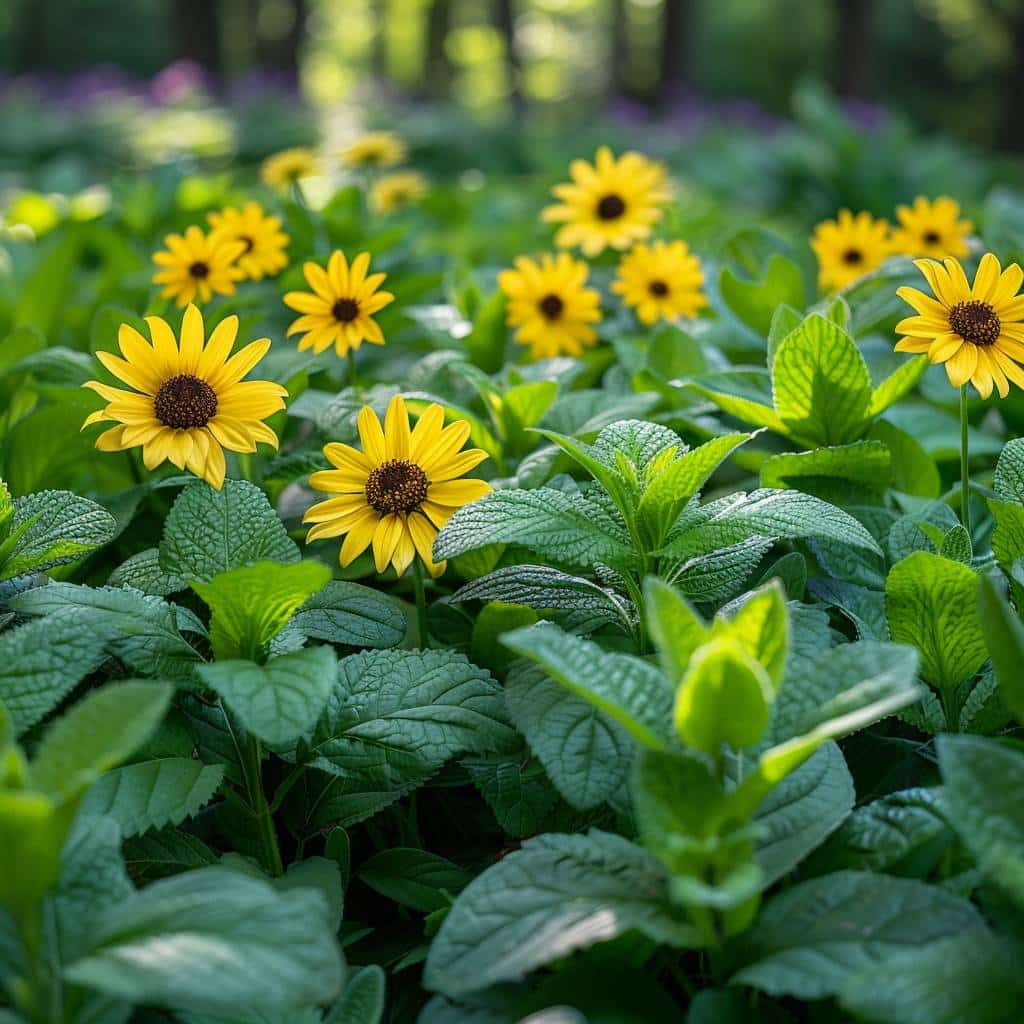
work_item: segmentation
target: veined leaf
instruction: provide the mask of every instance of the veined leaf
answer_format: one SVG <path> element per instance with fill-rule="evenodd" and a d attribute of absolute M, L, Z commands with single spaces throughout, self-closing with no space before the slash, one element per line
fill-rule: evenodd
<path fill-rule="evenodd" d="M 853 485 L 878 495 L 884 494 L 892 475 L 891 454 L 884 444 L 878 441 L 859 441 L 852 444 L 823 448 L 797 453 L 787 452 L 772 456 L 762 464 L 760 479 L 761 487 L 793 488 L 830 500 L 853 491 Z"/>
<path fill-rule="evenodd" d="M 927 357 L 922 355 L 910 358 L 872 391 L 869 414 L 873 416 L 880 414 L 912 390 L 924 373 L 929 364 Z"/>
<path fill-rule="evenodd" d="M 1002 697 L 1018 721 L 1024 721 L 1024 677 L 1020 671 L 1024 663 L 1024 626 L 1006 601 L 999 595 L 991 578 L 982 575 L 979 580 L 979 618 Z"/>
<path fill-rule="evenodd" d="M 294 630 L 307 637 L 355 647 L 371 648 L 383 648 L 396 646 L 402 642 L 407 630 L 407 623 L 400 606 L 373 588 L 353 583 L 331 580 L 321 589 L 308 598 L 288 621 L 288 630 Z"/>
<path fill-rule="evenodd" d="M 993 490 L 1003 499 L 1024 504 L 1024 437 L 1008 440 L 999 456 L 993 478 Z"/>

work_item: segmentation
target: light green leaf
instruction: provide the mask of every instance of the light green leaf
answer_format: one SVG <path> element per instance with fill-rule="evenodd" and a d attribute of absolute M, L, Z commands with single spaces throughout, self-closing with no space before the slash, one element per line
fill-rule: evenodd
<path fill-rule="evenodd" d="M 910 358 L 906 361 L 877 387 L 872 390 L 869 414 L 874 417 L 884 411 L 912 390 L 923 375 L 929 364 L 927 356 L 921 355 Z"/>
<path fill-rule="evenodd" d="M 288 565 L 271 562 L 261 562 L 219 573 L 206 583 L 193 582 L 192 587 L 212 611 L 210 638 L 215 656 L 219 659 L 245 658 L 254 659 L 266 653 L 266 647 L 304 602 L 324 586 L 330 578 L 330 569 L 318 562 L 306 561 Z"/>
<path fill-rule="evenodd" d="M 893 641 L 912 644 L 918 648 L 921 658 L 921 675 L 939 690 L 950 691 L 974 674 L 986 660 L 987 652 L 977 608 L 977 576 L 968 566 L 923 551 L 914 553 L 893 566 L 886 581 L 886 611 Z"/>
<path fill-rule="evenodd" d="M 765 669 L 774 689 L 779 689 L 786 661 L 789 638 L 789 624 L 784 595 L 780 584 L 771 582 L 750 593 L 729 618 L 717 617 L 712 628 L 712 635 L 725 635 L 735 641 Z"/>
<path fill-rule="evenodd" d="M 197 813 L 215 794 L 223 779 L 224 769 L 218 765 L 207 765 L 193 758 L 169 757 L 140 762 L 117 768 L 102 775 L 90 788 L 83 803 L 82 813 L 110 818 L 116 821 L 125 837 L 135 836 L 170 824 L 175 825 Z"/>
<path fill-rule="evenodd" d="M 859 441 L 852 444 L 816 449 L 812 451 L 795 453 L 787 452 L 770 457 L 761 466 L 760 482 L 762 487 L 794 488 L 817 496 L 825 500 L 837 500 L 856 493 L 860 489 L 879 496 L 885 492 L 892 474 L 891 455 L 885 445 L 877 441 Z"/>
<path fill-rule="evenodd" d="M 1000 564 L 1007 569 L 1019 558 L 1024 557 L 1024 506 L 1012 501 L 1005 501 L 989 497 L 987 503 L 995 523 L 991 538 L 992 550 Z"/>
<path fill-rule="evenodd" d="M 261 561 L 289 563 L 299 561 L 299 551 L 261 490 L 247 481 L 228 479 L 220 492 L 201 481 L 192 482 L 179 495 L 165 521 L 163 538 L 159 550 L 160 567 L 165 574 L 189 581 L 207 582 L 219 573 Z"/>
<path fill-rule="evenodd" d="M 764 427 L 784 436 L 788 436 L 788 429 L 771 406 L 746 395 L 725 390 L 697 382 L 688 385 L 690 389 L 715 402 L 723 412 L 755 427 Z"/>
<path fill-rule="evenodd" d="M 760 335 L 768 335 L 777 306 L 783 304 L 802 309 L 805 301 L 803 277 L 799 268 L 794 262 L 779 253 L 775 253 L 770 257 L 763 275 L 758 281 L 741 280 L 728 264 L 720 272 L 718 284 L 722 298 L 736 316 Z"/>
<path fill-rule="evenodd" d="M 643 660 L 623 654 L 605 652 L 595 643 L 564 632 L 552 623 L 541 622 L 502 636 L 502 642 L 513 651 L 541 666 L 549 676 L 572 693 L 589 702 L 620 725 L 643 745 L 658 748 L 669 739 L 673 691 L 656 668 Z"/>
<path fill-rule="evenodd" d="M 1002 697 L 1018 721 L 1024 721 L 1024 674 L 1020 671 L 1024 663 L 1024 626 L 1006 601 L 999 594 L 991 578 L 983 575 L 979 580 L 978 600 L 980 621 Z"/>
<path fill-rule="evenodd" d="M 1003 499 L 1024 504 L 1024 438 L 1016 438 L 1008 441 L 999 456 L 993 477 L 993 490 Z"/>
<path fill-rule="evenodd" d="M 316 724 L 336 683 L 337 660 L 333 649 L 327 645 L 318 645 L 275 657 L 263 665 L 244 660 L 227 660 L 201 665 L 199 673 L 206 685 L 219 694 L 239 717 L 246 729 L 265 742 L 278 746 L 293 743 Z"/>
<path fill-rule="evenodd" d="M 867 367 L 856 345 L 847 333 L 833 323 L 817 315 L 812 315 L 780 344 L 772 368 L 775 412 L 793 438 L 810 446 L 827 446 L 848 443 L 861 436 L 870 422 L 871 385 Z"/>
<path fill-rule="evenodd" d="M 480 875 L 461 893 L 432 944 L 423 980 L 427 988 L 455 997 L 505 981 L 517 981 L 531 971 L 580 949 L 635 929 L 661 943 L 677 946 L 695 945 L 696 935 L 667 901 L 667 879 L 657 859 L 619 836 L 592 830 L 586 835 L 547 834 L 532 839 Z"/>
<path fill-rule="evenodd" d="M 710 632 L 699 615 L 674 588 L 654 577 L 648 577 L 644 586 L 644 598 L 650 633 L 658 652 L 664 674 L 673 686 L 677 685 L 682 679 L 693 653 L 710 638 Z"/>
<path fill-rule="evenodd" d="M 933 459 L 925 450 L 917 438 L 884 419 L 877 419 L 871 426 L 867 436 L 872 440 L 881 441 L 891 452 L 892 485 L 894 489 L 918 497 L 933 499 L 938 497 L 942 487 L 940 475 Z"/>
<path fill-rule="evenodd" d="M 620 464 L 620 459 L 624 458 L 639 476 L 655 458 L 673 448 L 678 450 L 682 442 L 676 433 L 662 424 L 639 420 L 621 420 L 609 424 L 602 429 L 594 443 L 592 451 L 595 457 L 612 469 Z"/>

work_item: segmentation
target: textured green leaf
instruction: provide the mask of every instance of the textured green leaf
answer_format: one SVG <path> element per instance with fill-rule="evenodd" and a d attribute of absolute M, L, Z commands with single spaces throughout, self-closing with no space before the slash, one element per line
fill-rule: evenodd
<path fill-rule="evenodd" d="M 749 985 L 773 995 L 791 995 L 808 1001 L 837 994 L 847 981 L 862 970 L 877 967 L 902 949 L 922 947 L 939 938 L 967 933 L 984 934 L 984 922 L 971 903 L 919 881 L 845 870 L 802 882 L 779 894 L 766 903 L 743 944 L 747 964 L 733 976 L 731 983 Z"/>
<path fill-rule="evenodd" d="M 372 588 L 353 583 L 332 580 L 305 602 L 292 617 L 288 624 L 289 630 L 295 630 L 306 637 L 354 647 L 386 648 L 400 644 L 405 636 L 407 627 L 406 619 L 399 605 Z"/>
<path fill-rule="evenodd" d="M 752 536 L 709 552 L 687 559 L 671 572 L 672 583 L 683 595 L 694 601 L 713 605 L 737 596 L 745 589 L 745 585 L 774 543 L 772 538 Z"/>
<path fill-rule="evenodd" d="M 667 901 L 667 880 L 658 862 L 642 849 L 617 836 L 593 830 L 585 835 L 548 834 L 534 838 L 477 877 L 460 895 L 430 948 L 424 979 L 426 987 L 455 997 L 500 982 L 518 980 L 529 972 L 597 942 L 606 941 L 634 928 L 659 942 L 682 947 L 694 943 L 696 935 Z"/>
<path fill-rule="evenodd" d="M 574 695 L 549 677 L 539 666 L 518 662 L 510 671 L 506 680 L 505 696 L 512 719 L 566 802 L 577 809 L 586 810 L 600 805 L 623 785 L 632 753 L 632 743 L 621 727 L 590 703 Z"/>
<path fill-rule="evenodd" d="M 160 567 L 158 548 L 149 548 L 128 558 L 112 572 L 108 580 L 108 586 L 125 587 L 137 590 L 147 595 L 164 596 L 186 589 L 188 581 L 182 578 L 167 574 Z"/>
<path fill-rule="evenodd" d="M 255 658 L 263 654 L 270 641 L 282 629 L 298 608 L 330 580 L 330 570 L 321 563 L 305 561 L 287 565 L 271 562 L 261 562 L 219 573 L 206 583 L 193 582 L 192 587 L 212 610 L 210 638 L 217 659 Z"/>
<path fill-rule="evenodd" d="M 513 651 L 541 666 L 548 675 L 571 693 L 589 702 L 620 725 L 642 744 L 653 747 L 661 747 L 669 739 L 673 691 L 656 668 L 641 659 L 622 654 L 605 652 L 595 643 L 564 632 L 553 624 L 542 622 L 502 636 L 502 642 Z"/>
<path fill-rule="evenodd" d="M 755 281 L 744 280 L 737 275 L 730 266 L 724 265 L 720 273 L 718 284 L 722 298 L 736 316 L 760 335 L 767 335 L 777 308 L 782 303 L 802 310 L 805 300 L 803 276 L 798 266 L 791 260 L 779 253 L 774 253 L 770 258 L 761 278 Z"/>
<path fill-rule="evenodd" d="M 83 804 L 83 813 L 106 816 L 116 821 L 125 837 L 134 836 L 169 825 L 175 825 L 197 813 L 213 796 L 221 784 L 224 772 L 220 765 L 206 765 L 197 759 L 172 757 L 140 762 L 112 770 L 103 775 L 90 787 Z"/>
<path fill-rule="evenodd" d="M 132 1001 L 203 1013 L 233 1017 L 250 1012 L 281 1013 L 334 999 L 343 982 L 343 962 L 328 924 L 323 897 L 309 888 L 280 892 L 263 880 L 221 868 L 207 868 L 160 880 L 101 916 L 96 923 L 92 949 L 64 970 L 68 980 Z"/>
<path fill-rule="evenodd" d="M 976 672 L 988 656 L 979 618 L 976 594 L 978 583 L 976 574 L 967 566 L 923 551 L 909 556 L 893 566 L 886 581 L 886 609 L 892 640 L 915 645 L 920 651 L 922 676 L 939 690 L 950 691 Z"/>
<path fill-rule="evenodd" d="M 1014 502 L 988 498 L 988 506 L 995 522 L 991 540 L 993 552 L 1001 565 L 1008 568 L 1019 558 L 1024 557 L 1024 506 Z"/>
<path fill-rule="evenodd" d="M 193 482 L 179 495 L 165 521 L 163 538 L 159 550 L 160 567 L 167 575 L 190 581 L 207 582 L 219 573 L 261 561 L 289 563 L 299 561 L 299 551 L 261 490 L 247 481 L 226 480 L 221 491 L 216 491 L 203 481 Z"/>
<path fill-rule="evenodd" d="M 350 974 L 341 997 L 324 1015 L 323 1024 L 381 1024 L 385 1006 L 386 977 L 382 968 L 376 965 L 369 965 L 357 969 Z"/>
<path fill-rule="evenodd" d="M 126 864 L 133 877 L 139 881 L 148 881 L 182 872 L 216 864 L 219 857 L 197 837 L 189 833 L 173 828 L 164 829 L 128 838 L 124 845 L 124 855 Z"/>
<path fill-rule="evenodd" d="M 779 345 L 772 368 L 775 412 L 793 438 L 810 446 L 837 445 L 854 441 L 867 429 L 871 416 L 872 391 L 868 369 L 856 345 L 847 333 L 835 324 L 817 315 L 811 315 Z"/>
<path fill-rule="evenodd" d="M 993 490 L 1003 499 L 1024 504 L 1024 438 L 1016 438 L 1008 441 L 999 456 L 992 482 Z"/>
<path fill-rule="evenodd" d="M 781 682 L 786 659 L 789 640 L 789 623 L 784 594 L 780 584 L 769 582 L 744 597 L 743 601 L 730 609 L 730 614 L 717 616 L 712 628 L 712 636 L 726 636 L 734 640 L 764 668 L 775 690 Z"/>
<path fill-rule="evenodd" d="M 412 909 L 427 913 L 449 906 L 449 896 L 453 897 L 472 880 L 473 875 L 445 858 L 425 850 L 413 848 L 396 848 L 378 852 L 363 862 L 356 873 L 363 882 L 385 897 Z"/>
<path fill-rule="evenodd" d="M 707 374 L 699 381 L 687 385 L 690 389 L 716 403 L 723 412 L 755 427 L 764 427 L 784 436 L 788 436 L 788 429 L 778 416 L 770 404 L 770 395 L 748 394 L 743 387 L 743 382 L 734 380 L 737 374 Z"/>
<path fill-rule="evenodd" d="M 521 749 L 507 754 L 490 754 L 465 757 L 460 762 L 493 814 L 500 828 L 509 836 L 519 838 L 530 836 L 545 831 L 545 823 L 558 801 L 558 794 L 551 784 L 539 761 L 530 757 Z"/>
<path fill-rule="evenodd" d="M 638 474 L 645 470 L 654 459 L 671 448 L 682 445 L 679 436 L 669 428 L 661 424 L 638 420 L 621 420 L 609 424 L 602 429 L 594 443 L 592 451 L 595 457 L 611 468 L 618 467 L 620 458 L 624 458 Z"/>
<path fill-rule="evenodd" d="M 816 449 L 808 452 L 784 453 L 770 457 L 761 466 L 760 482 L 763 487 L 792 488 L 813 494 L 826 500 L 833 500 L 846 494 L 854 494 L 860 489 L 879 496 L 887 489 L 891 476 L 891 453 L 880 441 L 860 441 L 852 444 Z"/>
<path fill-rule="evenodd" d="M 978 600 L 980 621 L 1002 697 L 1019 722 L 1024 720 L 1024 676 L 1021 672 L 1021 667 L 1024 663 L 1024 625 L 1008 604 L 999 594 L 992 580 L 983 575 L 979 580 Z"/>

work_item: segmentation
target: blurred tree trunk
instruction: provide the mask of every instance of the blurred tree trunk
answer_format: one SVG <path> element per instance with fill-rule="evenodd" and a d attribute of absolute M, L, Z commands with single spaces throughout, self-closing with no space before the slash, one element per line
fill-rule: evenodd
<path fill-rule="evenodd" d="M 509 97 L 514 115 L 517 119 L 523 114 L 524 102 L 521 85 L 521 58 L 518 48 L 515 32 L 515 19 L 514 0 L 497 0 L 497 26 L 504 42 L 505 72 L 509 87 Z"/>
<path fill-rule="evenodd" d="M 10 56 L 11 70 L 16 73 L 38 70 L 49 66 L 50 58 L 47 30 L 47 23 L 49 15 L 47 0 L 21 0 L 15 4 L 12 18 Z"/>
<path fill-rule="evenodd" d="M 1024 2 L 1017 2 L 1006 15 L 1006 22 L 1011 51 L 1011 62 L 1003 86 L 997 140 L 1000 149 L 1012 152 L 1024 152 L 1024 136 L 1021 131 L 1021 119 L 1020 104 L 1024 89 Z"/>
<path fill-rule="evenodd" d="M 691 31 L 693 14 L 693 0 L 664 0 L 663 9 L 657 99 L 660 106 L 667 107 L 687 93 L 692 85 L 689 72 Z"/>
<path fill-rule="evenodd" d="M 221 43 L 219 1 L 215 0 L 171 0 L 171 6 L 175 53 L 176 58 L 194 61 L 206 70 L 219 74 L 223 71 L 223 55 Z"/>
<path fill-rule="evenodd" d="M 262 66 L 283 72 L 293 83 L 298 84 L 300 66 L 301 46 L 304 38 L 308 9 L 306 0 L 288 0 L 287 6 L 290 16 L 286 25 L 282 24 L 283 31 L 273 39 L 260 39 L 259 61 Z"/>
<path fill-rule="evenodd" d="M 610 46 L 611 68 L 609 83 L 613 99 L 627 98 L 631 95 L 627 72 L 629 61 L 628 17 L 626 9 L 626 0 L 612 0 L 611 42 Z"/>
<path fill-rule="evenodd" d="M 835 46 L 836 88 L 838 95 L 845 98 L 869 99 L 872 92 L 872 39 L 871 30 L 874 0 L 835 0 L 836 24 Z"/>
<path fill-rule="evenodd" d="M 447 39 L 451 27 L 452 13 L 452 0 L 432 0 L 428 9 L 427 34 L 424 73 L 424 90 L 430 98 L 440 99 L 448 96 L 451 77 L 451 67 L 446 47 Z"/>
<path fill-rule="evenodd" d="M 380 82 L 385 82 L 388 78 L 388 57 L 387 34 L 388 0 L 374 0 L 373 7 L 373 39 L 370 57 L 371 67 L 371 75 Z"/>

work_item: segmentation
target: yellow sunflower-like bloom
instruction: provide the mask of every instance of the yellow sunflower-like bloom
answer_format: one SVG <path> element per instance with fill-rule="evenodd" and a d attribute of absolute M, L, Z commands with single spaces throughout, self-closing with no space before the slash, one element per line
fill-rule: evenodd
<path fill-rule="evenodd" d="M 384 168 L 396 166 L 406 158 L 406 148 L 404 142 L 392 132 L 381 131 L 364 134 L 340 153 L 340 159 L 343 165 L 350 168 Z"/>
<path fill-rule="evenodd" d="M 660 319 L 670 320 L 679 317 L 693 317 L 708 304 L 702 289 L 704 278 L 699 259 L 690 253 L 687 243 L 680 240 L 669 243 L 658 241 L 650 245 L 638 244 L 620 261 L 617 280 L 612 283 L 612 290 L 622 296 L 625 303 L 634 308 L 639 319 L 648 326 Z"/>
<path fill-rule="evenodd" d="M 542 255 L 539 263 L 527 257 L 518 257 L 515 261 L 515 270 L 503 270 L 498 277 L 499 286 L 507 298 L 507 323 L 518 328 L 515 339 L 518 344 L 529 346 L 534 360 L 565 354 L 579 356 L 585 348 L 596 346 L 597 334 L 591 325 L 601 321 L 600 296 L 597 291 L 584 287 L 588 274 L 588 265 L 563 252 L 555 257 L 547 254 Z"/>
<path fill-rule="evenodd" d="M 370 253 L 359 253 L 350 266 L 342 252 L 336 251 L 330 256 L 326 270 L 313 262 L 304 263 L 304 273 L 312 292 L 288 292 L 283 301 L 292 309 L 302 314 L 288 328 L 287 334 L 304 333 L 298 347 L 300 351 L 311 347 L 318 355 L 333 343 L 338 356 L 343 357 L 351 350 L 358 349 L 364 340 L 374 344 L 384 344 L 383 332 L 372 316 L 394 300 L 394 295 L 378 289 L 387 276 L 383 273 L 367 274 L 370 263 Z"/>
<path fill-rule="evenodd" d="M 117 340 L 123 357 L 100 351 L 96 356 L 109 372 L 135 390 L 125 390 L 92 380 L 83 385 L 99 394 L 109 404 L 87 417 L 82 429 L 98 421 L 116 421 L 117 425 L 100 434 L 95 443 L 98 450 L 113 452 L 141 446 L 145 466 L 151 471 L 166 460 L 201 477 L 219 491 L 225 476 L 224 449 L 239 452 L 254 452 L 258 441 L 277 447 L 277 436 L 262 420 L 284 408 L 287 390 L 273 382 L 243 380 L 270 348 L 270 339 L 256 340 L 230 356 L 238 330 L 238 316 L 229 316 L 219 323 L 206 341 L 202 314 L 190 304 L 182 317 L 180 345 L 170 324 L 156 316 L 146 317 L 152 343 L 129 325 L 122 323 Z"/>
<path fill-rule="evenodd" d="M 381 177 L 371 188 L 371 201 L 376 210 L 383 213 L 392 212 L 410 204 L 417 202 L 427 194 L 428 188 L 427 179 L 417 171 L 401 171 Z"/>
<path fill-rule="evenodd" d="M 281 229 L 281 222 L 278 217 L 268 216 L 258 203 L 250 202 L 240 209 L 229 207 L 221 211 L 208 214 L 208 219 L 214 231 L 224 237 L 243 245 L 243 250 L 236 262 L 249 279 L 260 280 L 265 276 L 273 276 L 286 267 L 288 261 L 286 251 L 290 239 Z"/>
<path fill-rule="evenodd" d="M 934 298 L 912 287 L 899 287 L 897 294 L 915 309 L 917 315 L 906 318 L 897 325 L 897 332 L 903 336 L 894 348 L 898 351 L 927 354 L 932 363 L 944 363 L 949 381 L 955 388 L 971 382 L 983 398 L 990 397 L 994 385 L 1001 397 L 1007 397 L 1010 382 L 1024 386 L 1024 325 L 1024 296 L 1018 295 L 1024 276 L 1024 272 L 1015 262 L 1003 272 L 996 257 L 989 252 L 981 259 L 972 287 L 958 261 L 950 257 L 941 262 L 924 259 L 913 261 L 926 279 Z"/>
<path fill-rule="evenodd" d="M 152 277 L 153 283 L 163 285 L 161 296 L 174 299 L 180 309 L 193 302 L 207 303 L 214 294 L 234 295 L 236 282 L 244 279 L 245 273 L 236 261 L 246 249 L 243 242 L 213 232 L 206 235 L 198 226 L 190 226 L 183 235 L 170 234 L 165 237 L 166 249 L 153 254 L 153 262 L 161 269 Z"/>
<path fill-rule="evenodd" d="M 457 510 L 491 491 L 484 480 L 457 480 L 488 457 L 482 449 L 461 450 L 471 431 L 468 422 L 456 421 L 445 428 L 442 406 L 430 405 L 410 433 L 408 416 L 402 396 L 397 396 L 389 403 L 383 427 L 370 406 L 363 407 L 357 421 L 362 450 L 338 442 L 325 445 L 324 454 L 335 468 L 311 474 L 309 483 L 317 490 L 338 495 L 310 507 L 303 520 L 314 524 L 308 533 L 306 542 L 345 535 L 339 554 L 340 566 L 348 567 L 371 543 L 376 571 L 383 573 L 390 563 L 400 576 L 418 554 L 433 578 L 443 574 L 446 562 L 433 562 L 432 547 L 438 531 Z"/>
<path fill-rule="evenodd" d="M 819 263 L 819 285 L 823 291 L 842 289 L 881 264 L 893 252 L 889 232 L 889 224 L 884 220 L 877 220 L 865 211 L 854 216 L 848 209 L 840 210 L 836 221 L 826 221 L 817 225 L 811 244 Z"/>
<path fill-rule="evenodd" d="M 932 202 L 919 195 L 911 206 L 903 205 L 897 207 L 898 226 L 893 230 L 893 244 L 895 251 L 905 255 L 942 259 L 946 257 L 964 258 L 970 253 L 966 240 L 973 230 L 972 222 L 960 219 L 960 205 L 950 197 L 940 197 Z"/>
<path fill-rule="evenodd" d="M 670 197 L 664 166 L 634 152 L 628 152 L 616 159 L 608 147 L 600 147 L 593 165 L 582 159 L 574 160 L 570 166 L 571 183 L 556 185 L 552 191 L 561 202 L 543 209 L 542 220 L 564 224 L 555 235 L 555 244 L 563 248 L 580 247 L 585 256 L 597 256 L 607 247 L 622 251 L 650 235 L 652 228 L 662 217 L 661 207 Z"/>
<path fill-rule="evenodd" d="M 261 176 L 265 184 L 275 189 L 285 189 L 304 178 L 315 176 L 320 173 L 320 160 L 313 150 L 303 147 L 296 147 L 283 150 L 266 158 L 261 165 Z"/>

